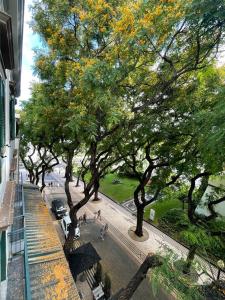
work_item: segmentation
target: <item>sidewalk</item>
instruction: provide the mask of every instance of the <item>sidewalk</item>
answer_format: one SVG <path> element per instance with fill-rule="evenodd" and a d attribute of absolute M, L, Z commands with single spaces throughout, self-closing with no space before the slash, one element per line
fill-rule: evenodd
<path fill-rule="evenodd" d="M 147 240 L 142 242 L 133 240 L 128 234 L 128 230 L 132 227 L 136 225 L 136 217 L 134 216 L 127 210 L 104 195 L 99 193 L 101 200 L 94 202 L 90 200 L 86 205 L 79 210 L 78 217 L 85 212 L 87 213 L 87 218 L 94 218 L 95 213 L 99 210 L 101 210 L 102 222 L 109 224 L 109 231 L 114 237 L 118 241 L 125 246 L 128 251 L 141 263 L 149 252 L 153 253 L 164 252 L 165 250 L 165 246 L 171 249 L 180 257 L 186 258 L 188 251 L 189 250 L 150 224 L 145 221 L 143 227 L 147 232 L 149 236 Z M 79 202 L 83 197 L 83 184 L 81 181 L 79 187 L 75 187 L 75 183 L 73 181 L 70 185 L 71 193 L 74 203 Z M 217 273 L 217 269 L 201 258 L 197 257 L 197 258 L 208 272 L 214 273 L 214 277 Z M 64 178 L 55 173 L 51 173 L 54 179 L 59 182 L 61 187 L 63 188 Z M 209 280 L 209 277 L 204 274 L 202 274 L 199 278 L 198 282 L 201 284 Z"/>

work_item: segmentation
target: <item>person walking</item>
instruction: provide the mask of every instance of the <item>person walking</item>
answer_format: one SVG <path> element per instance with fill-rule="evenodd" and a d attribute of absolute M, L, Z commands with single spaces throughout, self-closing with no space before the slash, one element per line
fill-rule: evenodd
<path fill-rule="evenodd" d="M 81 215 L 78 220 L 79 227 L 82 223 L 83 219 L 83 218 Z"/>
<path fill-rule="evenodd" d="M 108 230 L 108 224 L 107 223 L 101 227 L 100 232 L 100 236 L 103 241 L 104 239 L 104 238 Z"/>
<path fill-rule="evenodd" d="M 87 223 L 87 216 L 86 211 L 83 215 L 83 221 L 86 225 Z"/>
<path fill-rule="evenodd" d="M 98 210 L 97 215 L 97 220 L 98 218 L 101 222 L 101 210 Z"/>
<path fill-rule="evenodd" d="M 100 237 L 103 241 L 104 239 L 104 226 L 102 226 L 100 230 Z"/>
<path fill-rule="evenodd" d="M 108 230 L 108 223 L 106 223 L 104 227 L 105 235 Z"/>

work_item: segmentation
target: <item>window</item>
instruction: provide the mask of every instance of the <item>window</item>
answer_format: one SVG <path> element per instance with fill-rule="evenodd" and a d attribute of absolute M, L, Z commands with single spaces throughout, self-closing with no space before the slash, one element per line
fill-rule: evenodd
<path fill-rule="evenodd" d="M 0 148 L 2 148 L 5 144 L 5 89 L 3 80 L 0 77 Z"/>
<path fill-rule="evenodd" d="M 10 103 L 10 139 L 13 140 L 15 139 L 15 100 L 14 96 L 11 96 Z"/>
<path fill-rule="evenodd" d="M 2 159 L 0 156 L 0 185 L 2 181 Z"/>
<path fill-rule="evenodd" d="M 3 281 L 6 279 L 6 233 L 4 230 L 0 236 L 0 263 L 1 267 L 0 272 L 0 280 Z"/>

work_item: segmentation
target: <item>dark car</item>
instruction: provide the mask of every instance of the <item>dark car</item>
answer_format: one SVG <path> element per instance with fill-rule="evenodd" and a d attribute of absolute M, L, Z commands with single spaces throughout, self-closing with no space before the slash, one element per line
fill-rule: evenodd
<path fill-rule="evenodd" d="M 52 211 L 55 215 L 57 219 L 61 219 L 66 213 L 67 211 L 62 200 L 58 199 L 56 199 L 52 201 Z"/>

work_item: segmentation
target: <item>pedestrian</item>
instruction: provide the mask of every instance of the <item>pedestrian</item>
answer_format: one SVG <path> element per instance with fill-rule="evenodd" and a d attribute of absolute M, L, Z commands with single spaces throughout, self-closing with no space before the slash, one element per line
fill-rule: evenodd
<path fill-rule="evenodd" d="M 104 227 L 105 234 L 108 230 L 108 223 L 106 223 Z"/>
<path fill-rule="evenodd" d="M 87 223 L 87 216 L 86 211 L 83 215 L 83 220 L 86 225 Z"/>
<path fill-rule="evenodd" d="M 101 210 L 98 210 L 97 215 L 97 219 L 101 220 Z"/>
<path fill-rule="evenodd" d="M 104 226 L 102 226 L 100 230 L 100 237 L 103 241 L 104 239 Z"/>
<path fill-rule="evenodd" d="M 81 215 L 78 220 L 79 225 L 81 225 L 83 220 L 83 217 Z"/>

